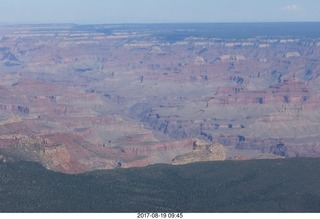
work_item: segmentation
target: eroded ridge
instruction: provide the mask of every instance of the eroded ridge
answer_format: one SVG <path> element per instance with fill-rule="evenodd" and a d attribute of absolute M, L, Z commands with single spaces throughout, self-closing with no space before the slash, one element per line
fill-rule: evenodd
<path fill-rule="evenodd" d="M 156 163 L 167 163 L 230 159 L 276 158 L 301 156 L 320 157 L 319 141 L 320 119 L 319 115 L 320 33 L 307 28 L 303 34 L 300 30 L 304 24 L 286 25 L 278 35 L 271 27 L 279 24 L 262 24 L 254 26 L 239 24 L 234 26 L 204 25 L 187 25 L 95 25 L 89 26 L 67 25 L 25 25 L 0 27 L 0 143 L 1 153 L 14 158 L 39 162 L 49 169 L 70 173 L 77 173 L 91 170 L 143 166 Z M 209 146 L 198 152 L 193 147 L 199 143 Z M 218 147 L 217 157 L 210 155 Z M 314 29 L 320 25 L 315 22 Z M 249 31 L 240 32 L 243 28 Z"/>

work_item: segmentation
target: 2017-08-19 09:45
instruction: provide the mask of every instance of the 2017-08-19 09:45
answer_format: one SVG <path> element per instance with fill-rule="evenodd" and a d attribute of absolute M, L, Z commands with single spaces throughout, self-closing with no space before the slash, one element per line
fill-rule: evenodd
<path fill-rule="evenodd" d="M 137 218 L 143 219 L 144 218 L 181 218 L 179 219 L 183 218 L 183 213 L 137 213 Z"/>

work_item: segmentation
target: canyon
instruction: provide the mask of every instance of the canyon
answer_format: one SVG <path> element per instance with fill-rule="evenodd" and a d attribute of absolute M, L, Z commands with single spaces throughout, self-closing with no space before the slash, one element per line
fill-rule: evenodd
<path fill-rule="evenodd" d="M 8 159 L 38 162 L 48 169 L 66 173 L 79 173 L 100 169 L 139 167 L 160 163 L 176 165 L 202 161 L 230 160 L 269 159 L 296 157 L 320 157 L 320 116 L 318 112 L 320 105 L 320 23 L 268 24 L 193 24 L 79 25 L 67 24 L 45 25 L 0 25 L 0 155 Z"/>

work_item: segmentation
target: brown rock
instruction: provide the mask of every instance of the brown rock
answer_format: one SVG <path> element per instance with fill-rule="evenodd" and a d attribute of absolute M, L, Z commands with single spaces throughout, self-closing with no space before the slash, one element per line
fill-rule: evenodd
<path fill-rule="evenodd" d="M 225 160 L 226 158 L 226 153 L 225 149 L 223 145 L 218 143 L 209 144 L 206 142 L 200 140 L 196 140 L 193 144 L 193 151 L 190 152 L 176 157 L 172 160 L 172 164 L 177 165 L 185 164 L 190 163 L 196 162 L 211 161 L 218 161 Z"/>

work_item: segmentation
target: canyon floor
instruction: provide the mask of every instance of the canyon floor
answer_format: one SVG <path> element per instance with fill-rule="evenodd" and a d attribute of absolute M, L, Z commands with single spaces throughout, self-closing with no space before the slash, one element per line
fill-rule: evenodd
<path fill-rule="evenodd" d="M 295 157 L 320 157 L 320 116 L 318 112 L 320 105 L 320 23 L 249 23 L 245 24 L 203 24 L 71 25 L 0 25 L 0 152 L 3 162 L 18 160 L 38 162 L 49 170 L 74 174 L 100 169 L 139 167 L 160 163 L 177 165 L 203 161 L 264 159 L 275 159 Z"/>

